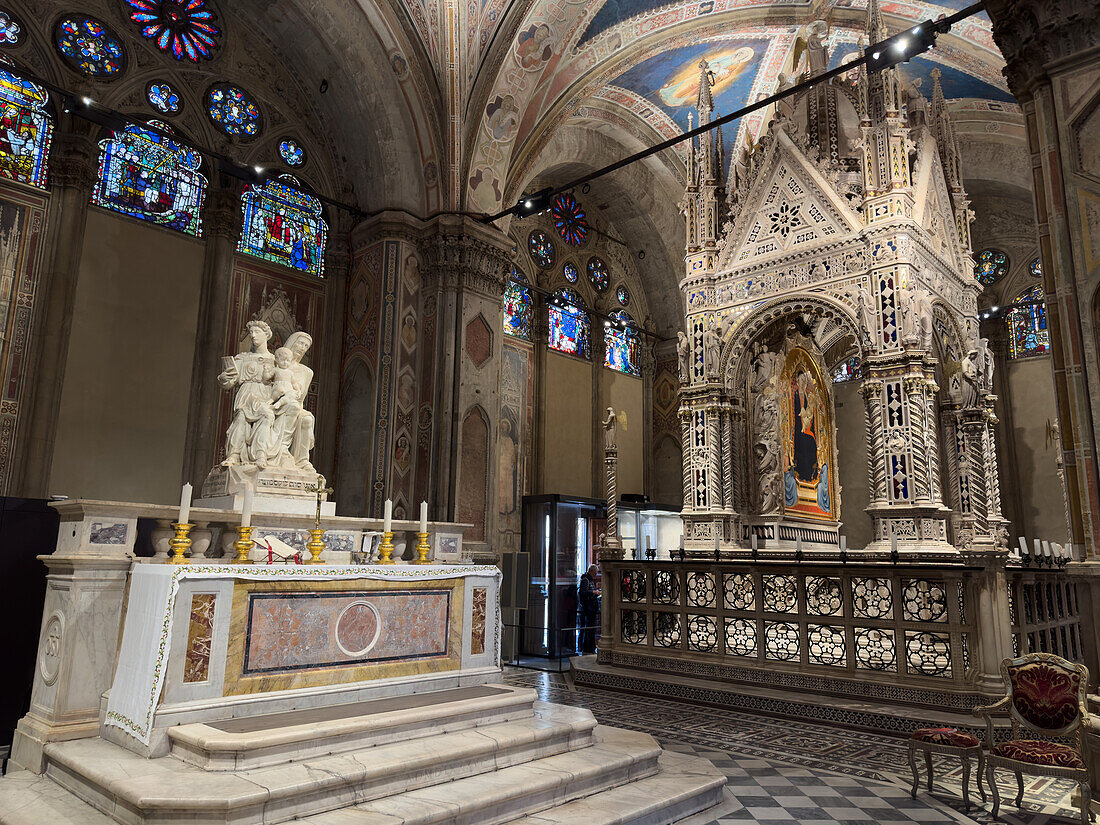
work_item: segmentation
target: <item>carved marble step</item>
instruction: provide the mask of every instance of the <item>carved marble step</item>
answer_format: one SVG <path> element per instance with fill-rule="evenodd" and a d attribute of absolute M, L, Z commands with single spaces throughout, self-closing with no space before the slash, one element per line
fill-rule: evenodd
<path fill-rule="evenodd" d="M 624 786 L 628 787 L 657 773 L 661 749 L 649 734 L 602 727 L 597 728 L 596 743 L 590 747 L 472 777 L 408 792 L 305 818 L 301 821 L 310 825 L 497 825 Z M 710 796 L 699 801 L 706 808 Z M 655 797 L 650 801 L 659 804 Z"/>
<path fill-rule="evenodd" d="M 659 773 L 646 778 L 511 821 L 506 825 L 667 825 L 722 803 L 727 777 L 705 759 L 666 751 L 659 756 Z"/>
<path fill-rule="evenodd" d="M 117 825 L 116 820 L 98 811 L 47 777 L 21 770 L 8 773 L 0 782 L 0 825 Z"/>
<path fill-rule="evenodd" d="M 591 743 L 596 722 L 588 710 L 536 703 L 534 717 L 412 740 L 402 741 L 277 765 L 233 772 L 210 772 L 169 757 L 150 760 L 98 738 L 46 745 L 46 776 L 125 825 L 165 825 L 186 822 L 190 825 L 246 825 L 281 822 L 481 774 L 495 775 L 494 771 L 588 747 Z M 656 769 L 656 752 L 651 758 Z"/>
<path fill-rule="evenodd" d="M 534 690 L 498 685 L 482 685 L 357 703 L 235 719 L 216 723 L 179 725 L 168 729 L 171 755 L 209 771 L 244 770 L 414 739 L 532 717 L 537 694 Z"/>

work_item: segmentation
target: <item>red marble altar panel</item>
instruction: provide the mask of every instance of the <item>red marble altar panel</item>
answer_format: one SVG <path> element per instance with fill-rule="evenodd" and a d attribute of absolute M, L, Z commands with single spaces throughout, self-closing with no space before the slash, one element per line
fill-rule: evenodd
<path fill-rule="evenodd" d="M 448 645 L 451 590 L 353 591 L 324 593 L 250 592 L 242 675 L 291 671 L 324 667 L 443 658 L 449 654 Z"/>
<path fill-rule="evenodd" d="M 194 594 L 192 597 L 187 644 L 185 652 L 183 683 L 206 682 L 209 677 L 209 668 L 213 630 L 216 594 Z"/>

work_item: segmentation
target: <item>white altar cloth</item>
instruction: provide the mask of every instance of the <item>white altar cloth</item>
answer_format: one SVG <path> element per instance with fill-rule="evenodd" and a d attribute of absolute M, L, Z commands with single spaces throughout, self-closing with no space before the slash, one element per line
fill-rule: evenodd
<path fill-rule="evenodd" d="M 473 576 L 496 578 L 499 585 L 501 570 L 493 565 L 298 566 L 201 564 L 167 565 L 141 564 L 132 570 L 122 642 L 104 723 L 121 729 L 145 744 L 149 743 L 153 717 L 162 690 L 169 654 L 175 600 L 181 581 L 185 579 L 320 580 L 362 579 L 391 581 L 459 578 Z M 496 633 L 496 660 L 499 664 L 500 638 Z"/>

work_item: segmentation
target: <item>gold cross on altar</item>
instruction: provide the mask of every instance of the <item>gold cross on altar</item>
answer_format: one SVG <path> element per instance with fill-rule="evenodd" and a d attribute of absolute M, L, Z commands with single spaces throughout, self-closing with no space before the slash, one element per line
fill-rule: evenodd
<path fill-rule="evenodd" d="M 317 482 L 315 486 L 315 490 L 317 498 L 316 514 L 315 519 L 315 524 L 318 528 L 320 525 L 321 503 L 324 495 L 334 493 L 334 488 L 325 485 L 326 483 L 324 476 L 319 474 L 317 478 Z"/>

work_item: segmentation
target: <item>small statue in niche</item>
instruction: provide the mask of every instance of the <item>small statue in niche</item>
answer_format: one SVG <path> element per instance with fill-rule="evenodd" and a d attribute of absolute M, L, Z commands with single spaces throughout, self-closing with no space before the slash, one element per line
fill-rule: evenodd
<path fill-rule="evenodd" d="M 860 289 L 858 293 L 857 309 L 859 316 L 859 321 L 864 338 L 864 343 L 873 350 L 875 345 L 875 341 L 877 330 L 877 325 L 875 311 L 865 298 L 864 290 Z"/>
<path fill-rule="evenodd" d="M 616 450 L 615 429 L 617 417 L 613 407 L 607 407 L 607 415 L 603 424 L 605 432 L 605 450 Z"/>
<path fill-rule="evenodd" d="M 690 342 L 684 331 L 677 332 L 678 339 L 677 348 L 679 372 L 679 376 L 681 384 L 690 384 L 691 362 L 692 350 Z"/>
<path fill-rule="evenodd" d="M 760 392 L 772 378 L 775 373 L 779 353 L 769 351 L 768 345 L 759 343 L 754 346 L 755 353 L 752 363 L 753 378 L 751 387 L 753 391 Z"/>
<path fill-rule="evenodd" d="M 978 356 L 978 364 L 980 371 L 980 385 L 984 393 L 993 393 L 994 358 L 988 344 L 988 338 L 983 337 L 978 340 L 977 346 Z"/>
<path fill-rule="evenodd" d="M 979 352 L 977 348 L 973 348 L 968 351 L 961 364 L 960 372 L 962 377 L 961 386 L 961 406 L 965 409 L 975 409 L 979 407 L 981 397 L 982 369 L 979 363 Z"/>
<path fill-rule="evenodd" d="M 717 333 L 714 328 L 706 328 L 703 333 L 703 341 L 705 360 L 705 372 L 708 377 L 716 377 L 719 373 L 720 349 L 720 341 Z"/>

